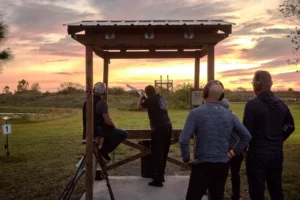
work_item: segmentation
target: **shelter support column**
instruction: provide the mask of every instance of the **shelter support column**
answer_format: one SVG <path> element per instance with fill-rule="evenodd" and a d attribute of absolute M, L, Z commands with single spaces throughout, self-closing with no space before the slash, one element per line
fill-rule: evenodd
<path fill-rule="evenodd" d="M 86 192 L 85 199 L 88 200 L 92 200 L 93 198 L 93 185 L 94 181 L 93 172 L 93 135 L 94 131 L 93 108 L 94 104 L 93 103 L 93 50 L 91 45 L 86 45 L 86 173 Z"/>
<path fill-rule="evenodd" d="M 195 89 L 199 89 L 200 75 L 200 52 L 196 51 L 195 64 L 194 79 L 194 87 Z M 195 138 L 196 138 L 194 134 L 193 149 L 193 158 L 195 158 L 196 150 L 196 142 Z"/>
<path fill-rule="evenodd" d="M 108 82 L 109 68 L 109 64 L 110 60 L 106 55 L 104 58 L 103 76 L 103 83 L 105 83 L 108 89 Z M 104 96 L 104 100 L 106 100 L 107 102 L 108 98 L 108 90 Z"/>
<path fill-rule="evenodd" d="M 195 58 L 195 67 L 194 82 L 194 87 L 195 89 L 199 89 L 200 75 L 200 55 L 197 54 Z"/>
<path fill-rule="evenodd" d="M 208 45 L 207 63 L 207 82 L 211 81 L 209 80 L 214 80 L 215 67 L 214 64 L 215 63 L 214 60 L 215 58 L 214 45 Z"/>

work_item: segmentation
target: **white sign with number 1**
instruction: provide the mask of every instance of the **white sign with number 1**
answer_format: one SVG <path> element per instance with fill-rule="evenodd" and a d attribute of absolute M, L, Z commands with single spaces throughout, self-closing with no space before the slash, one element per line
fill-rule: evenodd
<path fill-rule="evenodd" d="M 3 123 L 2 128 L 3 135 L 7 135 L 12 133 L 11 130 L 12 132 L 12 128 L 11 124 L 4 124 Z"/>

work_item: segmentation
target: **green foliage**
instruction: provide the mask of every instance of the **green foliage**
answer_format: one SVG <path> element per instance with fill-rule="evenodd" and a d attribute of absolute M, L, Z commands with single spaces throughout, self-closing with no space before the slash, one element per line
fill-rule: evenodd
<path fill-rule="evenodd" d="M 296 24 L 299 24 L 300 20 L 300 0 L 285 0 L 283 4 L 281 5 L 280 6 L 280 10 L 287 19 L 288 17 L 291 21 L 295 21 Z M 291 65 L 295 65 L 297 66 L 300 62 L 300 29 L 297 27 L 296 26 L 294 31 L 293 29 L 288 37 L 291 41 L 293 45 L 292 49 L 293 55 L 294 53 L 294 58 L 288 60 L 287 62 Z"/>
<path fill-rule="evenodd" d="M 84 89 L 85 87 L 79 83 L 75 82 L 65 82 L 61 83 L 58 89 L 58 94 L 79 94 L 84 92 Z"/>
<path fill-rule="evenodd" d="M 22 80 L 18 82 L 17 88 L 17 92 L 24 92 L 28 91 L 29 87 L 29 85 L 28 81 L 27 81 L 24 79 L 22 79 Z"/>
<path fill-rule="evenodd" d="M 8 48 L 4 50 L 0 50 L 0 73 L 2 70 L 2 64 L 13 59 L 14 57 L 11 50 Z M 7 38 L 8 30 L 8 26 L 4 22 L 2 19 L 1 14 L 0 17 L 0 44 L 2 44 Z"/>
<path fill-rule="evenodd" d="M 122 95 L 126 93 L 124 89 L 125 88 L 119 87 L 111 87 L 113 88 L 108 88 L 108 94 L 111 95 L 109 94 L 114 95 Z"/>
<path fill-rule="evenodd" d="M 10 91 L 10 90 L 9 86 L 5 86 L 3 89 L 3 94 L 12 94 Z"/>
<path fill-rule="evenodd" d="M 41 92 L 41 88 L 39 83 L 35 82 L 37 83 L 33 83 L 30 88 L 32 90 L 30 91 L 37 92 Z"/>

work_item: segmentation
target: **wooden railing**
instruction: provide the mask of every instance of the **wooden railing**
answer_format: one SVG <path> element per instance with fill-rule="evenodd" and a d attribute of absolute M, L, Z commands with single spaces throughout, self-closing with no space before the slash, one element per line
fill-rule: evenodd
<path fill-rule="evenodd" d="M 151 154 L 151 149 L 131 141 L 129 140 L 140 140 L 151 139 L 151 130 L 127 130 L 129 134 L 127 139 L 123 141 L 123 144 L 139 150 L 140 152 L 134 155 L 107 166 L 107 170 L 111 170 L 115 168 L 120 166 L 138 159 L 144 156 Z M 171 145 L 175 144 L 179 141 L 179 137 L 182 131 L 183 130 L 176 129 L 172 131 L 172 134 Z M 176 159 L 168 156 L 167 161 L 185 168 L 188 167 L 183 162 Z"/>

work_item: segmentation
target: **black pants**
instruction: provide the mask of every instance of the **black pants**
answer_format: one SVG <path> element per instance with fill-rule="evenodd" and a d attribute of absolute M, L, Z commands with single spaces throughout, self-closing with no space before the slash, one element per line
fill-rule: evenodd
<path fill-rule="evenodd" d="M 240 172 L 241 164 L 243 160 L 244 157 L 241 153 L 240 155 L 233 157 L 230 162 L 231 177 L 232 189 L 232 195 L 231 199 L 234 200 L 239 200 L 240 198 Z"/>
<path fill-rule="evenodd" d="M 258 154 L 248 153 L 246 161 L 246 166 L 249 188 L 250 198 L 254 200 L 264 200 L 265 182 L 267 182 L 268 189 L 272 200 L 283 200 L 284 198 L 282 187 L 282 180 L 283 158 L 283 154 L 282 150 L 277 152 L 266 152 Z"/>
<path fill-rule="evenodd" d="M 161 182 L 164 178 L 165 169 L 166 165 L 166 162 L 169 150 L 171 138 L 172 128 L 171 126 L 165 126 L 167 127 L 162 127 L 158 129 L 152 131 L 151 136 L 151 152 L 153 160 L 154 170 L 154 175 L 153 179 L 156 181 Z"/>
<path fill-rule="evenodd" d="M 199 164 L 193 165 L 191 172 L 188 189 L 187 193 L 186 200 L 201 200 L 201 199 L 208 189 L 210 192 L 211 196 L 211 200 L 223 200 L 226 180 L 228 175 L 229 165 L 228 163 L 201 163 Z"/>

